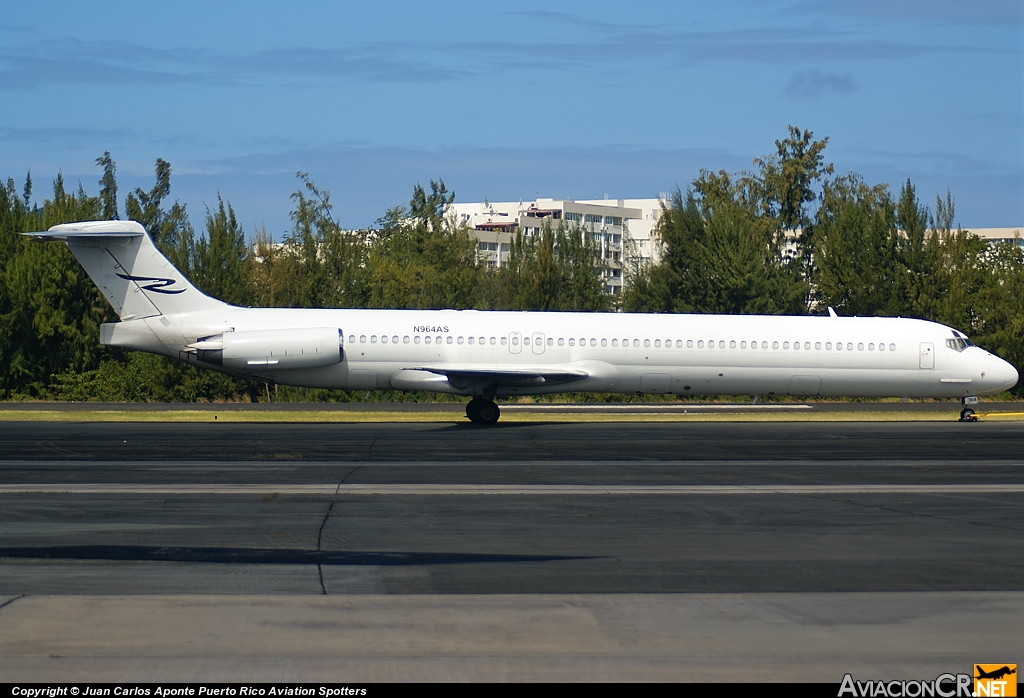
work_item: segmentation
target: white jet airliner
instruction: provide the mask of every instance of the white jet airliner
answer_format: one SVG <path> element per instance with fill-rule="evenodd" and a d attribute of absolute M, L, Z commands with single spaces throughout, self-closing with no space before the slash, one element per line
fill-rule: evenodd
<path fill-rule="evenodd" d="M 643 393 L 962 398 L 961 420 L 972 420 L 975 397 L 1010 389 L 1019 377 L 1013 365 L 974 345 L 965 335 L 944 325 L 915 319 L 793 316 L 740 316 L 661 314 L 254 308 L 235 307 L 202 294 L 158 251 L 142 226 L 136 222 L 102 221 L 59 225 L 31 235 L 41 240 L 63 240 L 120 316 L 120 322 L 101 325 L 102 344 L 160 354 L 207 368 L 278 384 L 320 388 L 426 390 L 470 396 L 466 416 L 475 423 L 494 424 L 500 416 L 494 397 L 575 391 Z"/>

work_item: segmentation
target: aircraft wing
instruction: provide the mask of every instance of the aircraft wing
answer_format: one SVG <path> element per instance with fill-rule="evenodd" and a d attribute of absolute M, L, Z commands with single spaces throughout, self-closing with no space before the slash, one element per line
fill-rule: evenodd
<path fill-rule="evenodd" d="M 428 364 L 408 367 L 399 372 L 391 381 L 397 387 L 396 382 L 425 384 L 445 379 L 453 386 L 462 389 L 466 388 L 473 384 L 499 386 L 529 386 L 565 384 L 584 379 L 590 375 L 587 371 L 573 368 L 553 366 L 485 366 L 477 364 Z"/>

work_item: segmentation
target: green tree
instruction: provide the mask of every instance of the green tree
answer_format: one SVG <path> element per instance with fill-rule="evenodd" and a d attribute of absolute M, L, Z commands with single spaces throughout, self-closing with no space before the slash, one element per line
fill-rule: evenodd
<path fill-rule="evenodd" d="M 517 231 L 510 244 L 509 256 L 505 265 L 489 274 L 494 281 L 489 306 L 503 309 L 549 311 L 604 311 L 610 308 L 610 298 L 604 293 L 598 249 L 593 240 L 591 233 L 578 226 L 553 228 L 546 220 L 539 235 L 526 237 Z"/>
<path fill-rule="evenodd" d="M 416 185 L 409 206 L 391 208 L 380 221 L 369 250 L 367 263 L 368 283 L 368 307 L 387 308 L 470 308 L 479 305 L 483 284 L 483 270 L 477 263 L 477 244 L 466 226 L 447 214 L 447 208 L 454 199 L 454 193 L 448 191 L 442 181 L 431 180 L 429 194 L 420 185 Z"/>
<path fill-rule="evenodd" d="M 901 293 L 904 274 L 899 254 L 900 234 L 896 227 L 895 207 L 885 185 L 868 186 L 858 175 L 847 175 L 827 184 L 817 216 L 814 255 L 816 261 L 814 279 L 821 312 L 829 305 L 842 314 L 863 316 L 898 314 L 905 306 Z"/>
<path fill-rule="evenodd" d="M 194 261 L 195 269 L 193 280 L 198 287 L 208 294 L 232 304 L 245 306 L 251 303 L 253 296 L 249 281 L 249 261 L 244 232 L 230 203 L 226 204 L 218 193 L 218 207 L 211 211 L 207 206 L 206 215 L 206 235 L 195 243 Z"/>
<path fill-rule="evenodd" d="M 103 168 L 103 175 L 100 181 L 101 187 L 99 197 L 101 201 L 101 218 L 108 220 L 115 220 L 119 219 L 116 174 L 116 166 L 109 151 L 105 151 L 102 157 L 96 159 L 96 164 Z"/>

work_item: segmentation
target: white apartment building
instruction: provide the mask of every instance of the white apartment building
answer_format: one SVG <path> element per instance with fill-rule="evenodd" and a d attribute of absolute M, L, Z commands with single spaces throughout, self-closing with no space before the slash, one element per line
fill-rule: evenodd
<path fill-rule="evenodd" d="M 623 291 L 625 263 L 628 255 L 632 254 L 649 261 L 658 254 L 652 239 L 653 230 L 662 210 L 662 199 L 620 199 L 582 200 L 539 198 L 534 201 L 502 202 L 455 203 L 450 206 L 449 213 L 468 225 L 477 239 L 480 259 L 490 267 L 500 267 L 507 263 L 511 240 L 518 229 L 526 237 L 539 235 L 546 223 L 554 229 L 577 227 L 586 235 L 590 235 L 598 248 L 602 263 L 602 277 L 605 292 L 614 296 Z"/>

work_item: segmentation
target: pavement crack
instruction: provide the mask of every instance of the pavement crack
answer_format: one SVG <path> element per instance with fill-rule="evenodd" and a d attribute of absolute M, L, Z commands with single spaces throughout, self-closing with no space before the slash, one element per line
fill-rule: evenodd
<path fill-rule="evenodd" d="M 322 539 L 324 530 L 336 503 L 336 500 L 332 500 L 318 530 L 317 543 L 316 550 L 319 554 L 322 550 Z M 346 473 L 342 477 L 337 485 L 335 495 L 339 494 L 340 488 L 351 475 L 363 465 L 361 464 L 353 467 Z M 317 564 L 318 578 L 323 596 L 327 594 L 323 576 L 322 563 L 318 560 Z"/>
<path fill-rule="evenodd" d="M 322 537 L 324 529 L 333 509 L 335 502 L 333 499 L 322 521 L 318 531 L 317 545 L 316 549 L 317 553 L 321 552 Z M 317 567 L 319 583 L 320 585 L 322 594 L 326 595 L 326 590 L 323 576 L 322 565 L 318 555 Z"/>
<path fill-rule="evenodd" d="M 14 597 L 3 603 L 0 603 L 0 610 L 27 596 L 27 594 L 21 594 Z"/>

